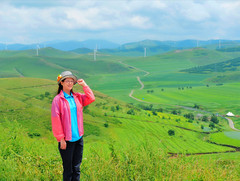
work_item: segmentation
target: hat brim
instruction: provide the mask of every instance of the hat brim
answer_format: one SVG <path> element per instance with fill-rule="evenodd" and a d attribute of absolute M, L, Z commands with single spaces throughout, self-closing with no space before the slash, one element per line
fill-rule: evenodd
<path fill-rule="evenodd" d="M 74 81 L 74 86 L 77 82 L 77 77 L 73 75 L 68 75 L 63 77 L 59 80 L 58 84 L 60 84 L 61 81 L 67 78 L 72 78 Z"/>

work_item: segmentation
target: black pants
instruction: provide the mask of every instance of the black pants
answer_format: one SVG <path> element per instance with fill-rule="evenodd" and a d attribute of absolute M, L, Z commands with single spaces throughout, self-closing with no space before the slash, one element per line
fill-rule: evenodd
<path fill-rule="evenodd" d="M 67 145 L 66 150 L 64 150 L 60 149 L 60 142 L 58 146 L 62 158 L 63 168 L 63 180 L 66 181 L 79 181 L 80 179 L 80 166 L 82 161 L 83 149 L 83 136 L 81 139 L 75 142 L 71 142 L 67 141 Z"/>

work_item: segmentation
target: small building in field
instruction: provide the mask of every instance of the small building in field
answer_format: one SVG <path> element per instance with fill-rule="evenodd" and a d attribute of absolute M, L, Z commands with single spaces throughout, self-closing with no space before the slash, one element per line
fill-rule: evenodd
<path fill-rule="evenodd" d="M 231 112 L 229 112 L 225 115 L 231 117 L 236 116 Z"/>

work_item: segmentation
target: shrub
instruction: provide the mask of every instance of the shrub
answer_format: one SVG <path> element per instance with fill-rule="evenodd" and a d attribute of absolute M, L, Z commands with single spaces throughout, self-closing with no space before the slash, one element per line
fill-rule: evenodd
<path fill-rule="evenodd" d="M 179 119 L 174 120 L 177 122 L 182 121 Z"/>
<path fill-rule="evenodd" d="M 210 121 L 216 124 L 220 123 L 219 122 L 219 121 L 215 115 L 212 115 L 211 120 Z"/>
<path fill-rule="evenodd" d="M 47 97 L 51 94 L 49 92 L 45 92 L 45 97 Z"/>
<path fill-rule="evenodd" d="M 120 110 L 120 106 L 118 104 L 116 107 L 116 110 Z"/>
<path fill-rule="evenodd" d="M 200 105 L 194 104 L 193 108 L 199 109 L 201 107 L 199 106 Z"/>
<path fill-rule="evenodd" d="M 108 128 L 109 127 L 108 123 L 104 123 L 104 127 Z"/>
<path fill-rule="evenodd" d="M 114 112 L 115 112 L 115 107 L 113 106 L 111 106 L 111 111 Z"/>
<path fill-rule="evenodd" d="M 211 129 L 215 128 L 215 125 L 212 121 L 209 125 L 209 126 Z"/>
<path fill-rule="evenodd" d="M 202 121 L 207 122 L 208 121 L 208 117 L 204 115 L 202 118 Z"/>
<path fill-rule="evenodd" d="M 134 115 L 135 115 L 135 111 L 133 109 L 129 109 L 131 110 L 127 111 L 127 114 Z"/>
<path fill-rule="evenodd" d="M 183 116 L 192 120 L 194 120 L 194 117 L 193 113 L 188 113 Z"/>
<path fill-rule="evenodd" d="M 175 110 L 174 109 L 171 113 L 175 115 L 177 115 L 177 111 Z"/>
<path fill-rule="evenodd" d="M 175 135 L 175 131 L 173 130 L 168 130 L 168 135 L 171 136 Z"/>

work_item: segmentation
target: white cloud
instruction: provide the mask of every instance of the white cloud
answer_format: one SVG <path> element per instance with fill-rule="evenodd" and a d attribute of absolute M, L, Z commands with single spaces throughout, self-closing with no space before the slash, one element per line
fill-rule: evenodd
<path fill-rule="evenodd" d="M 95 0 L 83 0 L 79 1 L 69 0 L 54 1 L 56 0 L 40 1 L 29 0 L 27 1 L 6 1 L 0 5 L 0 41 L 10 41 L 30 40 L 37 36 L 43 39 L 56 38 L 70 38 L 74 36 L 79 32 L 93 38 L 101 34 L 115 36 L 114 32 L 123 32 L 128 33 L 128 38 L 132 35 L 140 37 L 169 37 L 183 39 L 188 37 L 212 37 L 209 35 L 229 37 L 234 36 L 240 39 L 240 35 L 237 35 L 239 31 L 240 27 L 238 23 L 240 20 L 240 12 L 239 14 L 240 5 L 240 1 L 219 1 L 215 0 L 197 1 L 193 0 L 179 1 L 173 1 L 151 0 L 147 1 L 139 0 L 116 0 L 118 1 L 103 0 L 99 1 Z"/>
<path fill-rule="evenodd" d="M 195 21 L 197 22 L 206 20 L 211 17 L 210 16 L 210 15 L 204 4 L 198 4 L 193 2 L 187 1 L 185 2 L 181 2 L 181 7 L 180 12 L 183 17 L 187 20 Z"/>
<path fill-rule="evenodd" d="M 134 17 L 130 18 L 130 25 L 134 27 L 142 28 L 143 29 L 147 29 L 152 27 L 151 23 L 149 23 L 149 18 L 140 16 L 132 16 Z"/>

